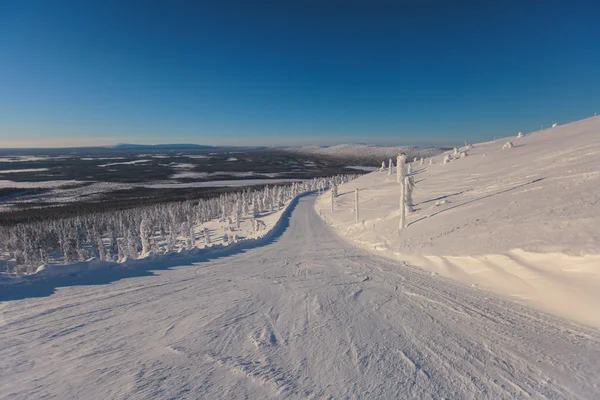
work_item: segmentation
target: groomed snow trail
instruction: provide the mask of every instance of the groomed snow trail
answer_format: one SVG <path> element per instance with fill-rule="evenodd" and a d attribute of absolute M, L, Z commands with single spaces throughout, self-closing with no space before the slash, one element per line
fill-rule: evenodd
<path fill-rule="evenodd" d="M 70 399 L 225 398 L 447 398 L 590 398 L 600 397 L 600 331 L 570 323 L 414 268 L 374 257 L 352 247 L 332 233 L 313 210 L 314 195 L 299 199 L 288 227 L 275 243 L 212 261 L 158 271 L 156 275 L 123 279 L 107 285 L 65 287 L 48 297 L 5 302 L 0 305 L 0 397 L 13 399 L 48 398 Z"/>

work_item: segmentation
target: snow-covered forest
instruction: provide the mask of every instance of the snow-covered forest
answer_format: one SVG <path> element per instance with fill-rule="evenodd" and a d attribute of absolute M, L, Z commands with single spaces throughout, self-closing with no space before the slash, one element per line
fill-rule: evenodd
<path fill-rule="evenodd" d="M 237 192 L 226 193 L 214 198 L 189 201 L 167 203 L 145 207 L 89 214 L 71 218 L 53 219 L 0 227 L 0 256 L 6 273 L 19 275 L 35 273 L 39 266 L 50 264 L 65 264 L 97 258 L 104 261 L 117 262 L 145 257 L 152 254 L 165 254 L 170 252 L 208 246 L 213 243 L 230 244 L 242 239 L 248 230 L 240 230 L 243 221 L 253 233 L 267 228 L 262 218 L 282 209 L 286 203 L 302 193 L 341 184 L 359 176 L 350 174 L 316 179 L 284 185 L 268 186 L 258 189 L 247 189 Z M 219 221 L 219 231 L 206 227 L 207 223 Z"/>

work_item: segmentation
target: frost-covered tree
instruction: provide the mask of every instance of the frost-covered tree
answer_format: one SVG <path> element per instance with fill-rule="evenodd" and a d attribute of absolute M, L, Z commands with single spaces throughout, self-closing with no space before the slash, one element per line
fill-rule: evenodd
<path fill-rule="evenodd" d="M 149 218 L 143 218 L 140 224 L 140 239 L 142 247 L 142 256 L 149 254 L 151 246 L 150 241 L 153 234 L 153 230 L 152 223 Z"/>
<path fill-rule="evenodd" d="M 513 148 L 513 143 L 510 141 L 508 141 L 503 145 L 502 149 L 508 149 Z"/>
<path fill-rule="evenodd" d="M 388 169 L 388 175 L 391 175 L 392 173 L 392 169 L 393 165 L 391 157 L 389 160 Z"/>
<path fill-rule="evenodd" d="M 206 227 L 203 232 L 204 238 L 207 245 L 210 244 L 211 244 L 211 239 L 209 230 Z"/>
<path fill-rule="evenodd" d="M 385 171 L 385 161 L 382 161 L 382 165 L 381 166 L 380 171 Z"/>
<path fill-rule="evenodd" d="M 524 136 L 523 132 L 519 132 L 517 136 L 518 139 L 519 137 L 519 139 L 524 137 Z"/>
<path fill-rule="evenodd" d="M 447 156 L 446 154 L 443 160 L 443 164 L 445 164 L 449 163 L 451 159 L 450 155 L 447 154 Z"/>

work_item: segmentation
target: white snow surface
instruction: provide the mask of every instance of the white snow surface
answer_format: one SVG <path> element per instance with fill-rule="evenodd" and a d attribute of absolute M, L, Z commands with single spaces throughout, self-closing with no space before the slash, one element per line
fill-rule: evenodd
<path fill-rule="evenodd" d="M 522 138 L 512 137 L 475 145 L 467 149 L 468 157 L 460 158 L 460 152 L 446 166 L 441 162 L 446 153 L 435 157 L 433 165 L 413 163 L 415 212 L 408 214 L 406 228 L 399 233 L 399 188 L 394 173 L 391 177 L 385 172 L 375 172 L 356 179 L 340 190 L 332 215 L 329 192 L 322 196 L 316 206 L 335 231 L 354 244 L 385 257 L 410 263 L 466 284 L 498 293 L 507 298 L 598 328 L 600 324 L 600 157 L 600 116 L 528 134 Z M 354 191 L 359 188 L 359 223 L 354 219 Z M 508 139 L 514 142 L 514 148 L 501 149 Z"/>
<path fill-rule="evenodd" d="M 46 171 L 49 169 L 47 168 L 30 168 L 28 169 L 22 169 L 4 170 L 0 170 L 0 174 L 14 173 L 18 173 L 37 172 Z"/>
<path fill-rule="evenodd" d="M 138 160 L 122 162 L 107 163 L 107 164 L 98 165 L 98 167 L 105 167 L 119 165 L 135 165 L 149 162 L 152 160 L 146 159 L 141 159 L 143 160 Z M 143 156 L 147 156 L 149 155 L 145 155 Z"/>
<path fill-rule="evenodd" d="M 600 396 L 600 331 L 563 320 L 405 264 L 372 256 L 340 239 L 314 212 L 314 196 L 303 197 L 288 216 L 287 212 L 274 236 L 263 247 L 241 248 L 228 255 L 204 255 L 174 263 L 157 257 L 153 272 L 121 269 L 64 281 L 48 279 L 16 292 L 21 298 L 0 302 L 0 398 L 21 399 L 41 398 L 130 399 L 167 398 L 187 399 L 274 398 L 594 398 Z"/>

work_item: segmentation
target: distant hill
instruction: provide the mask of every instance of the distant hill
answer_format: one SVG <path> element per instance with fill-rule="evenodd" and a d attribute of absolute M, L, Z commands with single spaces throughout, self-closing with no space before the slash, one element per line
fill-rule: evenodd
<path fill-rule="evenodd" d="M 147 149 L 159 149 L 163 150 L 168 149 L 214 149 L 215 146 L 204 145 L 192 144 L 158 144 L 154 145 L 132 144 L 118 144 L 111 147 L 115 149 L 130 149 L 134 150 Z"/>
<path fill-rule="evenodd" d="M 404 153 L 410 161 L 415 157 L 421 157 L 428 158 L 450 149 L 445 147 L 422 147 L 400 146 L 383 146 L 359 144 L 342 144 L 338 145 L 325 147 L 318 146 L 296 147 L 287 148 L 284 150 L 310 155 L 322 156 L 332 158 L 338 160 L 343 160 L 351 165 L 363 165 L 380 166 L 381 162 L 391 158 L 395 159 L 398 154 Z"/>

